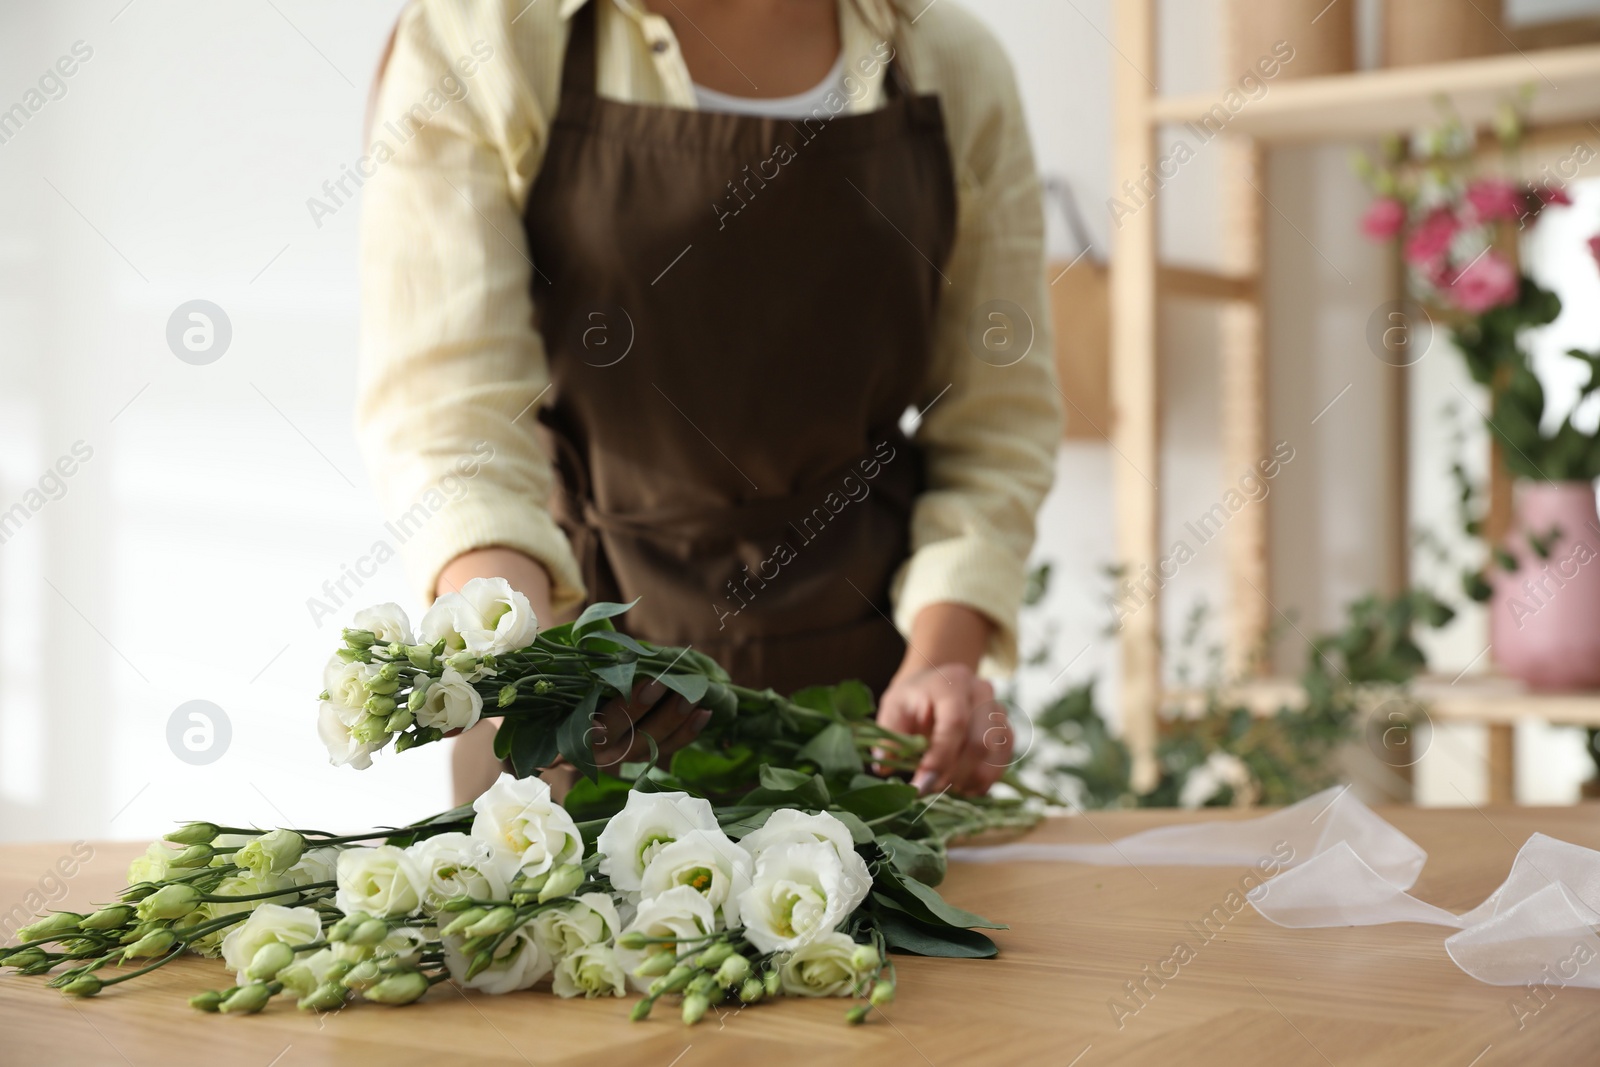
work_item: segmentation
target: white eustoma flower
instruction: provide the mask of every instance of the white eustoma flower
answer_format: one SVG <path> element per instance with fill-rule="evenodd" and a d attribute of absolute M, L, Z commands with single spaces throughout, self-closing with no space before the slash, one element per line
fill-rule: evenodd
<path fill-rule="evenodd" d="M 585 851 L 582 838 L 569 814 L 552 799 L 548 785 L 536 777 L 519 779 L 503 773 L 493 786 L 474 801 L 472 806 L 476 814 L 471 830 L 472 836 L 491 842 L 497 849 L 504 849 L 517 858 L 521 873 L 530 877 L 544 873 L 559 865 L 580 862 Z"/>
<path fill-rule="evenodd" d="M 535 942 L 527 926 L 523 926 L 507 937 L 496 952 L 490 965 L 470 980 L 465 977 L 473 958 L 463 954 L 459 948 L 464 938 L 452 936 L 443 939 L 444 958 L 452 978 L 463 987 L 491 994 L 502 994 L 529 988 L 550 972 L 551 964 Z"/>
<path fill-rule="evenodd" d="M 359 911 L 380 917 L 406 916 L 420 908 L 427 888 L 427 880 L 417 861 L 404 850 L 394 846 L 382 845 L 374 847 L 345 849 L 338 857 L 336 874 L 337 886 L 336 905 L 344 914 Z"/>
<path fill-rule="evenodd" d="M 323 701 L 319 708 L 318 733 L 328 751 L 330 762 L 336 766 L 350 766 L 363 771 L 371 766 L 371 755 L 385 747 L 393 735 L 385 733 L 378 735 L 373 741 L 364 742 L 356 737 L 352 730 L 368 716 L 359 708 L 350 708 L 331 701 Z"/>
<path fill-rule="evenodd" d="M 435 727 L 443 731 L 468 729 L 479 721 L 483 705 L 482 697 L 466 678 L 453 668 L 446 666 L 440 678 L 432 681 L 427 686 L 422 704 L 415 713 L 416 722 L 423 727 Z"/>
<path fill-rule="evenodd" d="M 624 929 L 624 933 L 638 931 L 648 937 L 671 939 L 660 944 L 653 944 L 642 950 L 616 949 L 618 961 L 629 974 L 631 985 L 644 992 L 653 979 L 636 977 L 632 973 L 648 954 L 666 951 L 677 951 L 677 941 L 697 941 L 716 930 L 715 911 L 705 897 L 691 887 L 679 886 L 640 903 L 635 917 Z"/>
<path fill-rule="evenodd" d="M 394 644 L 410 645 L 415 643 L 408 616 L 398 604 L 385 603 L 360 610 L 353 618 L 351 628 L 370 631 L 375 635 L 377 644 Z"/>
<path fill-rule="evenodd" d="M 528 599 L 502 578 L 475 578 L 464 584 L 460 591 L 439 597 L 424 616 L 421 627 L 423 641 L 430 644 L 443 638 L 451 651 L 466 650 L 474 655 L 499 654 L 520 650 L 532 644 L 539 628 Z"/>
<path fill-rule="evenodd" d="M 738 897 L 751 885 L 752 862 L 748 851 L 729 839 L 720 829 L 696 829 L 659 848 L 646 866 L 641 879 L 640 893 L 646 900 L 677 886 L 687 886 L 701 893 L 713 907 L 721 910 L 726 925 L 733 928 L 739 925 Z"/>
<path fill-rule="evenodd" d="M 327 700 L 345 709 L 361 709 L 371 694 L 368 685 L 376 679 L 382 665 L 358 662 L 346 662 L 335 653 L 324 668 L 324 688 L 328 694 Z"/>
<path fill-rule="evenodd" d="M 287 875 L 295 885 L 301 886 L 313 883 L 331 881 L 335 880 L 339 849 L 335 847 L 323 847 L 308 850 L 302 854 L 298 862 L 288 870 Z"/>
<path fill-rule="evenodd" d="M 153 882 L 164 882 L 170 870 L 170 861 L 181 853 L 184 849 L 172 847 L 158 841 L 150 844 L 145 853 L 135 858 L 130 864 L 127 874 L 127 882 L 131 885 L 146 881 Z"/>
<path fill-rule="evenodd" d="M 455 832 L 442 834 L 419 841 L 405 850 L 413 857 L 424 878 L 423 908 L 436 913 L 445 902 L 456 896 L 464 895 L 479 899 L 506 899 L 509 882 L 517 868 L 516 858 L 498 849 L 492 842 L 463 833 Z"/>
<path fill-rule="evenodd" d="M 611 941 L 622 930 L 622 921 L 609 894 L 592 892 L 580 895 L 575 902 L 540 912 L 531 923 L 534 936 L 540 947 L 552 960 L 558 961 L 579 950 Z"/>
<path fill-rule="evenodd" d="M 809 813 L 789 808 L 782 808 L 774 811 L 760 828 L 744 836 L 739 843 L 757 861 L 766 850 L 780 845 L 822 842 L 832 845 L 844 863 L 850 864 L 849 857 L 855 854 L 854 842 L 849 827 L 830 813 Z"/>
<path fill-rule="evenodd" d="M 286 990 L 301 998 L 306 997 L 327 979 L 338 959 L 331 949 L 324 948 L 308 955 L 301 955 L 289 966 L 278 971 L 274 979 L 284 985 Z"/>
<path fill-rule="evenodd" d="M 748 940 L 764 952 L 795 949 L 820 935 L 837 929 L 866 897 L 871 887 L 871 877 L 862 860 L 847 867 L 831 844 L 811 843 L 776 846 L 765 851 L 757 864 L 750 888 L 741 895 L 739 909 Z"/>
<path fill-rule="evenodd" d="M 581 994 L 587 997 L 626 996 L 627 977 L 612 947 L 604 944 L 594 944 L 578 950 L 564 957 L 555 964 L 552 979 L 552 991 L 562 997 L 574 997 Z"/>
<path fill-rule="evenodd" d="M 230 931 L 222 941 L 222 956 L 228 968 L 236 973 L 241 984 L 247 981 L 244 973 L 258 950 L 272 942 L 295 946 L 317 941 L 321 934 L 321 923 L 317 911 L 310 907 L 290 908 L 275 904 L 259 905 L 244 923 Z"/>
<path fill-rule="evenodd" d="M 815 997 L 850 996 L 857 992 L 860 986 L 871 979 L 873 972 L 857 970 L 852 957 L 859 946 L 844 933 L 831 932 L 818 935 L 782 958 L 779 968 L 779 980 L 785 994 Z"/>
<path fill-rule="evenodd" d="M 650 860 L 664 847 L 693 830 L 718 830 L 719 826 L 709 801 L 680 792 L 645 793 L 636 790 L 629 792 L 624 809 L 612 817 L 599 835 L 596 846 L 601 856 L 599 871 L 610 878 L 614 888 L 629 892 L 641 890 L 643 873 Z"/>

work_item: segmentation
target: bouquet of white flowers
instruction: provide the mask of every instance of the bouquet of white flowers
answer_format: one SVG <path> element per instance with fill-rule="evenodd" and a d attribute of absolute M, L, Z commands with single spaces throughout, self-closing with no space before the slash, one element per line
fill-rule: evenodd
<path fill-rule="evenodd" d="M 423 620 L 420 642 L 393 604 L 360 612 L 327 670 L 319 728 L 335 762 L 362 767 L 391 742 L 398 752 L 499 714 L 499 749 L 516 767 L 470 805 L 405 826 L 343 836 L 307 829 L 259 830 L 192 822 L 155 844 L 131 866 L 122 899 L 87 915 L 58 911 L 23 929 L 0 963 L 48 980 L 69 995 L 88 996 L 159 968 L 185 952 L 222 957 L 237 983 L 190 999 L 201 1010 L 251 1014 L 286 992 L 307 1010 L 338 1010 L 354 995 L 384 1004 L 411 1004 L 442 980 L 494 995 L 530 988 L 546 979 L 560 997 L 642 995 L 631 1016 L 643 1020 L 661 996 L 678 996 L 686 1023 L 730 997 L 748 1004 L 780 995 L 863 997 L 846 1015 L 854 1023 L 895 995 L 891 950 L 938 956 L 992 957 L 997 947 L 980 929 L 1001 926 L 947 904 L 933 888 L 943 877 L 946 841 L 992 828 L 1030 826 L 1038 815 L 1016 802 L 920 796 L 909 784 L 866 774 L 866 757 L 892 769 L 916 754 L 918 742 L 874 725 L 870 695 L 858 682 L 781 695 L 736 687 L 714 662 L 689 650 L 658 648 L 616 632 L 609 621 L 626 607 L 597 604 L 572 624 L 538 633 L 528 602 L 503 582 L 479 580 L 438 601 Z M 588 740 L 600 701 L 632 693 L 636 677 L 651 677 L 714 713 L 704 733 L 662 767 L 655 759 L 601 772 Z M 561 804 L 535 774 L 559 755 L 585 773 Z"/>

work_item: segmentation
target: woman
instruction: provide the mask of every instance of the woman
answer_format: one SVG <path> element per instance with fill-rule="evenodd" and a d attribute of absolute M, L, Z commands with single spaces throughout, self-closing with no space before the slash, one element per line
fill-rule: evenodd
<path fill-rule="evenodd" d="M 720 660 L 741 684 L 792 689 L 858 677 L 880 694 L 879 721 L 930 739 L 913 781 L 924 791 L 986 791 L 1011 758 L 1011 733 L 978 664 L 1009 668 L 1035 510 L 1051 479 L 1059 416 L 1046 352 L 1039 194 L 1020 107 L 1006 60 L 989 34 L 951 0 L 905 10 L 888 0 L 418 0 L 402 14 L 375 97 L 363 223 L 364 323 L 360 433 L 388 510 L 411 517 L 404 553 L 432 596 L 480 576 L 503 576 L 529 597 L 541 619 L 560 618 L 588 600 L 639 600 L 624 625 L 652 642 L 692 646 Z M 707 717 L 651 684 L 599 716 L 595 754 L 603 765 L 673 751 L 694 737 Z M 485 728 L 457 741 L 456 791 L 470 799 L 496 771 Z M 429 492 L 467 457 L 477 460 L 466 494 Z"/>

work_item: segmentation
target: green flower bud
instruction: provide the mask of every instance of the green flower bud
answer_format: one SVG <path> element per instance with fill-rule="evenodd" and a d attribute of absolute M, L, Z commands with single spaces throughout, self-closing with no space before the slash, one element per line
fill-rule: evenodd
<path fill-rule="evenodd" d="M 385 722 L 385 731 L 393 733 L 398 733 L 408 728 L 414 722 L 414 716 L 410 710 L 402 708 L 391 713 Z"/>
<path fill-rule="evenodd" d="M 420 710 L 426 701 L 426 689 L 419 686 L 411 691 L 407 699 L 406 707 L 410 711 L 414 713 Z"/>
<path fill-rule="evenodd" d="M 549 877 L 538 895 L 538 902 L 542 904 L 559 897 L 567 896 L 583 884 L 585 877 L 582 867 L 576 864 L 566 864 L 550 872 Z"/>
<path fill-rule="evenodd" d="M 653 1007 L 654 999 L 647 997 L 636 1002 L 630 1013 L 630 1020 L 634 1022 L 639 1022 L 645 1020 L 649 1015 Z"/>
<path fill-rule="evenodd" d="M 511 928 L 517 919 L 517 910 L 510 906 L 499 906 L 490 911 L 486 916 L 464 930 L 469 937 L 480 937 L 499 934 Z"/>
<path fill-rule="evenodd" d="M 493 961 L 492 951 L 485 949 L 476 953 L 468 968 L 465 979 L 469 981 L 491 965 Z"/>
<path fill-rule="evenodd" d="M 172 844 L 186 846 L 198 844 L 211 844 L 221 831 L 220 827 L 215 824 L 207 822 L 194 822 L 186 825 L 173 833 L 166 836 L 166 840 Z"/>
<path fill-rule="evenodd" d="M 215 850 L 209 844 L 196 844 L 189 847 L 168 861 L 170 867 L 184 869 L 197 868 L 207 865 L 215 854 Z"/>
<path fill-rule="evenodd" d="M 647 935 L 640 931 L 631 931 L 620 936 L 617 940 L 618 947 L 632 951 L 639 951 L 645 949 L 651 942 Z"/>
<path fill-rule="evenodd" d="M 167 920 L 180 918 L 190 913 L 200 902 L 201 893 L 192 886 L 182 883 L 174 883 L 163 887 L 153 895 L 139 902 L 136 911 L 140 920 Z"/>
<path fill-rule="evenodd" d="M 298 862 L 305 849 L 305 839 L 299 834 L 287 829 L 277 829 L 257 837 L 240 848 L 233 856 L 234 863 L 249 870 L 258 878 L 266 875 L 284 873 Z"/>
<path fill-rule="evenodd" d="M 474 907 L 471 897 L 464 895 L 460 895 L 444 901 L 439 907 L 440 912 L 459 913 L 465 912 Z"/>
<path fill-rule="evenodd" d="M 302 1010 L 331 1011 L 339 1009 L 345 1002 L 348 992 L 344 986 L 334 983 L 325 983 L 297 1002 L 297 1007 Z"/>
<path fill-rule="evenodd" d="M 246 977 L 259 981 L 271 980 L 283 969 L 294 963 L 296 953 L 289 946 L 281 942 L 272 942 L 261 947 L 252 957 L 245 972 Z"/>
<path fill-rule="evenodd" d="M 426 993 L 429 987 L 428 979 L 419 972 L 412 970 L 390 976 L 364 991 L 363 995 L 365 999 L 380 1003 L 399 1006 L 412 1003 Z"/>
<path fill-rule="evenodd" d="M 775 970 L 771 970 L 766 973 L 762 979 L 765 991 L 768 996 L 776 996 L 780 992 L 781 984 L 779 972 Z"/>
<path fill-rule="evenodd" d="M 755 1003 L 763 998 L 765 991 L 762 981 L 758 978 L 752 977 L 746 979 L 741 985 L 739 991 L 739 999 L 745 1003 Z"/>
<path fill-rule="evenodd" d="M 390 662 L 382 665 L 379 669 L 376 676 L 377 680 L 385 683 L 398 681 L 401 674 L 401 667 L 396 663 Z M 369 690 L 382 693 L 392 692 L 394 691 L 376 688 L 369 685 Z M 397 646 L 389 646 L 390 651 Z"/>
<path fill-rule="evenodd" d="M 136 902 L 149 896 L 158 890 L 159 886 L 149 882 L 140 882 L 126 888 L 120 895 L 121 900 L 127 902 Z"/>
<path fill-rule="evenodd" d="M 224 1014 L 253 1014 L 262 1010 L 274 994 L 274 990 L 266 983 L 256 982 L 239 987 L 220 1001 L 217 1009 Z"/>
<path fill-rule="evenodd" d="M 505 708 L 510 706 L 515 702 L 518 692 L 518 688 L 516 684 L 509 684 L 502 687 L 499 692 L 496 705 L 500 708 Z"/>
<path fill-rule="evenodd" d="M 870 997 L 870 1001 L 874 1006 L 883 1007 L 893 1002 L 895 994 L 895 986 L 893 982 L 886 980 L 879 980 L 873 987 Z"/>
<path fill-rule="evenodd" d="M 857 972 L 875 971 L 881 963 L 881 959 L 875 947 L 871 945 L 858 945 L 851 957 L 852 965 Z"/>
<path fill-rule="evenodd" d="M 46 954 L 38 948 L 30 948 L 24 950 L 16 951 L 0 958 L 0 965 L 18 968 L 24 968 L 46 960 Z"/>
<path fill-rule="evenodd" d="M 128 905 L 120 904 L 106 907 L 92 913 L 80 922 L 80 930 L 104 930 L 116 928 L 132 920 L 136 910 Z"/>
<path fill-rule="evenodd" d="M 469 675 L 475 672 L 479 665 L 478 658 L 468 651 L 462 650 L 451 655 L 445 661 L 447 665 L 464 675 Z"/>
<path fill-rule="evenodd" d="M 346 988 L 357 991 L 363 991 L 381 981 L 384 977 L 374 961 L 368 960 L 358 964 L 343 976 L 342 983 Z"/>
<path fill-rule="evenodd" d="M 188 1002 L 190 1006 L 198 1010 L 210 1013 L 217 1013 L 224 994 L 216 990 L 210 990 L 195 995 L 189 998 Z"/>
<path fill-rule="evenodd" d="M 366 649 L 354 649 L 346 647 L 335 650 L 336 654 L 340 660 L 346 663 L 361 662 L 370 662 L 370 652 Z"/>
<path fill-rule="evenodd" d="M 346 939 L 347 943 L 364 947 L 378 946 L 389 934 L 390 926 L 385 920 L 373 918 L 362 922 Z"/>
<path fill-rule="evenodd" d="M 725 988 L 741 983 L 747 978 L 750 972 L 749 961 L 741 955 L 734 955 L 723 961 L 716 972 L 715 979 L 717 984 Z"/>
<path fill-rule="evenodd" d="M 695 961 L 701 968 L 714 968 L 733 955 L 734 951 L 732 945 L 724 941 L 712 945 L 698 955 Z"/>
<path fill-rule="evenodd" d="M 845 1017 L 848 1024 L 853 1025 L 858 1025 L 865 1021 L 866 1016 L 871 1009 L 871 1005 L 856 1005 L 847 1011 Z"/>
<path fill-rule="evenodd" d="M 687 1025 L 693 1025 L 701 1019 L 711 1004 L 709 1000 L 704 994 L 690 994 L 683 999 L 682 1010 L 682 1020 Z"/>
<path fill-rule="evenodd" d="M 680 965 L 674 967 L 668 974 L 658 979 L 649 986 L 648 991 L 651 995 L 659 995 L 680 989 L 686 985 L 697 972 L 693 967 Z"/>
<path fill-rule="evenodd" d="M 462 912 L 441 930 L 441 935 L 453 935 L 462 934 L 465 930 L 486 917 L 489 913 L 486 909 L 474 906 Z"/>
<path fill-rule="evenodd" d="M 433 652 L 430 646 L 423 645 L 405 646 L 404 654 L 407 660 L 412 666 L 421 671 L 431 671 L 436 667 Z"/>
<path fill-rule="evenodd" d="M 348 914 L 336 922 L 328 929 L 327 938 L 330 942 L 340 942 L 348 938 L 351 933 L 370 917 L 365 912 L 356 911 Z"/>
<path fill-rule="evenodd" d="M 663 976 L 673 969 L 676 964 L 674 953 L 670 951 L 662 951 L 649 954 L 633 971 L 634 975 L 641 977 L 654 977 Z"/>
<path fill-rule="evenodd" d="M 386 717 L 378 717 L 369 715 L 357 722 L 351 729 L 351 736 L 364 744 L 378 744 L 387 740 L 388 734 L 385 729 Z"/>
<path fill-rule="evenodd" d="M 101 980 L 91 974 L 87 974 L 73 980 L 62 987 L 62 993 L 78 997 L 86 997 L 93 996 L 102 990 L 103 984 Z"/>
<path fill-rule="evenodd" d="M 157 929 L 148 933 L 123 950 L 123 959 L 128 959 L 154 957 L 166 954 L 176 942 L 174 935 L 167 929 Z"/>
<path fill-rule="evenodd" d="M 376 635 L 370 631 L 361 629 L 343 628 L 342 633 L 342 639 L 349 649 L 363 650 L 370 648 L 376 641 Z"/>
<path fill-rule="evenodd" d="M 18 930 L 17 937 L 24 942 L 59 938 L 79 931 L 83 916 L 76 913 L 66 912 L 54 912 L 48 916 Z"/>
<path fill-rule="evenodd" d="M 718 988 L 714 975 L 701 972 L 691 980 L 685 990 L 687 994 L 694 995 L 709 996 Z"/>
<path fill-rule="evenodd" d="M 375 694 L 368 697 L 362 706 L 364 711 L 373 716 L 387 720 L 396 710 L 398 706 L 392 696 Z"/>

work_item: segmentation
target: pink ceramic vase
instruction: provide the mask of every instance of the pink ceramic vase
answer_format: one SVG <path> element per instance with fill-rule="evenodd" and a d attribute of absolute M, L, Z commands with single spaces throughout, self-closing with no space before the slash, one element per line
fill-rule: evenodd
<path fill-rule="evenodd" d="M 1519 563 L 1515 573 L 1492 569 L 1491 640 L 1495 662 L 1500 671 L 1539 690 L 1600 689 L 1600 527 L 1593 483 L 1519 481 L 1515 486 L 1515 529 L 1506 548 Z M 1548 555 L 1542 559 L 1529 544 L 1529 535 L 1542 540 L 1554 529 L 1560 532 L 1550 543 Z"/>

